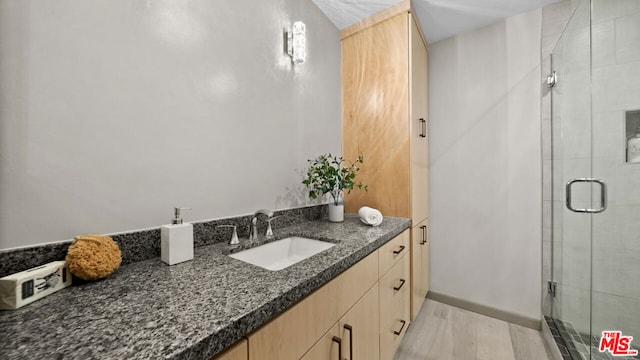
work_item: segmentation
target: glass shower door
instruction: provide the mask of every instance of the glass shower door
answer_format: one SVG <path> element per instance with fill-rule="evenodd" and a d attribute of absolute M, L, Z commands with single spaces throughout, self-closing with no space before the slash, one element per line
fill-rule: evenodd
<path fill-rule="evenodd" d="M 640 0 L 581 0 L 552 54 L 552 66 L 557 76 L 556 86 L 552 88 L 553 267 L 552 278 L 556 284 L 552 307 L 552 316 L 573 359 L 640 359 L 638 355 L 621 356 L 626 351 L 640 348 Z M 600 345 L 601 338 L 615 332 L 631 342 L 628 350 L 619 340 L 609 341 L 602 352 Z"/>
<path fill-rule="evenodd" d="M 552 305 L 552 317 L 573 359 L 589 359 L 591 355 L 591 262 L 592 252 L 591 239 L 592 216 L 587 212 L 575 211 L 582 209 L 593 209 L 599 205 L 592 198 L 595 187 L 591 181 L 578 179 L 592 179 L 592 126 L 591 111 L 590 2 L 586 0 L 580 2 L 552 54 L 552 67 L 557 78 L 555 85 L 552 89 L 552 129 L 553 227 L 552 231 L 553 249 L 552 279 L 555 283 L 555 294 Z"/>

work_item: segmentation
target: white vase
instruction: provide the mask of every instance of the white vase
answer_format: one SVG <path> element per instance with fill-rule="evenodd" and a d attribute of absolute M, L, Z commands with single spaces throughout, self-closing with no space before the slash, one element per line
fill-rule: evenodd
<path fill-rule="evenodd" d="M 342 203 L 338 205 L 336 205 L 332 202 L 328 204 L 329 212 L 329 221 L 332 222 L 343 222 L 344 220 L 344 206 Z"/>

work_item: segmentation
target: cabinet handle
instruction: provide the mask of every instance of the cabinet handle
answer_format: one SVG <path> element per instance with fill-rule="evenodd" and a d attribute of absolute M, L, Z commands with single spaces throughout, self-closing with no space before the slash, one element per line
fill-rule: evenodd
<path fill-rule="evenodd" d="M 422 245 L 426 244 L 427 240 L 426 233 L 427 226 L 426 225 L 422 225 L 421 227 L 422 231 L 422 241 L 419 243 Z"/>
<path fill-rule="evenodd" d="M 399 249 L 393 251 L 393 254 L 397 255 L 401 253 L 405 248 L 406 247 L 401 245 L 399 248 Z"/>
<path fill-rule="evenodd" d="M 406 281 L 404 280 L 406 279 L 400 279 L 400 285 L 396 287 L 394 287 L 392 288 L 396 291 L 398 291 L 402 288 Z"/>
<path fill-rule="evenodd" d="M 393 333 L 396 335 L 400 335 L 406 324 L 406 321 L 402 320 L 399 321 L 403 324 L 402 325 L 399 331 L 394 331 Z"/>
<path fill-rule="evenodd" d="M 343 327 L 347 330 L 349 331 L 349 360 L 353 360 L 353 329 L 351 325 L 347 324 L 346 323 Z"/>
<path fill-rule="evenodd" d="M 426 120 L 424 118 L 420 118 L 419 120 L 421 123 L 421 132 L 419 136 L 423 138 L 426 138 Z"/>
<path fill-rule="evenodd" d="M 338 360 L 341 360 L 342 356 L 342 346 L 340 337 L 334 336 L 333 335 L 332 342 L 336 342 L 338 345 Z"/>

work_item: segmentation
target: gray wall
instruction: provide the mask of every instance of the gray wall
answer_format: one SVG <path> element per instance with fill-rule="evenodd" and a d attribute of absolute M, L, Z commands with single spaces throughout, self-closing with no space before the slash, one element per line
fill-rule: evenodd
<path fill-rule="evenodd" d="M 173 206 L 193 207 L 185 216 L 185 220 L 199 220 L 251 213 L 259 208 L 283 209 L 309 204 L 300 183 L 306 160 L 324 152 L 339 153 L 341 139 L 340 74 L 340 48 L 338 31 L 310 0 L 228 1 L 184 0 L 0 0 L 0 250 L 68 239 L 80 233 L 108 233 L 160 226 L 170 220 Z M 283 50 L 283 30 L 299 19 L 307 24 L 308 62 L 294 67 Z"/>
<path fill-rule="evenodd" d="M 633 345 L 640 348 L 640 291 L 637 281 L 640 277 L 640 163 L 625 163 L 626 142 L 625 125 L 625 111 L 640 110 L 640 1 L 624 0 L 593 0 L 592 5 L 592 104 L 593 148 L 592 169 L 593 176 L 605 180 L 609 186 L 608 210 L 592 217 L 592 307 L 591 332 L 595 335 L 612 328 L 619 329 L 626 335 L 634 336 Z"/>
<path fill-rule="evenodd" d="M 486 27 L 432 44 L 430 48 L 429 86 L 430 100 L 430 187 L 431 291 L 536 319 L 540 319 L 541 309 L 541 202 L 540 78 L 541 9 L 508 18 Z"/>

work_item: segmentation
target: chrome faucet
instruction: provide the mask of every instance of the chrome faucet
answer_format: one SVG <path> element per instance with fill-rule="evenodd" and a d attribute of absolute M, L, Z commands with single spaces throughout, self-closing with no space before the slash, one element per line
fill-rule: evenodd
<path fill-rule="evenodd" d="M 250 236 L 249 239 L 251 240 L 255 240 L 258 238 L 257 229 L 257 216 L 262 214 L 268 217 L 268 224 L 269 224 L 266 235 L 271 237 L 273 234 L 271 227 L 271 221 L 274 215 L 273 211 L 266 209 L 261 209 L 256 211 L 253 216 L 251 220 Z"/>

